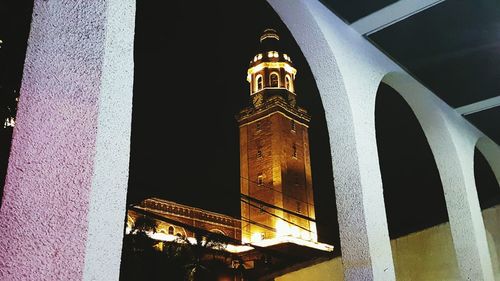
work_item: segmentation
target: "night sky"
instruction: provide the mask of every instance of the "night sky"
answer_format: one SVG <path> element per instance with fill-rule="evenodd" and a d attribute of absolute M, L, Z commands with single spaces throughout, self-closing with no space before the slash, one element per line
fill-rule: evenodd
<path fill-rule="evenodd" d="M 310 143 L 314 191 L 320 240 L 333 244 L 340 249 L 328 135 L 320 98 L 311 72 L 294 39 L 273 10 L 264 0 L 251 0 L 239 1 L 219 0 L 207 2 L 167 1 L 138 1 L 136 24 L 134 96 L 128 204 L 136 203 L 145 198 L 154 196 L 238 217 L 240 212 L 239 145 L 238 127 L 235 116 L 241 109 L 249 104 L 249 94 L 246 72 L 250 60 L 257 52 L 260 33 L 266 28 L 275 28 L 279 33 L 283 44 L 298 70 L 296 85 L 298 104 L 308 110 L 312 117 L 310 129 Z M 410 108 L 398 94 L 388 86 L 381 86 L 377 98 L 376 120 L 377 140 L 390 235 L 392 239 L 448 220 L 441 184 L 435 162 L 422 130 Z M 19 89 L 33 1 L 1 1 L 0 6 L 0 39 L 5 42 L 0 50 L 0 94 L 3 110 L 8 96 Z M 485 159 L 477 151 L 475 161 L 476 181 L 481 207 L 485 208 L 500 203 L 498 185 Z M 1 142 L 0 167 L 2 181 L 8 157 L 10 131 L 0 129 Z"/>

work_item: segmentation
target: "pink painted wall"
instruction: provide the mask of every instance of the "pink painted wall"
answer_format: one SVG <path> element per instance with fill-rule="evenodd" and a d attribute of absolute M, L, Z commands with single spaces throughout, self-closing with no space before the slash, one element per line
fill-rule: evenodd
<path fill-rule="evenodd" d="M 128 168 L 128 138 L 130 125 L 126 116 L 131 114 L 132 79 L 133 65 L 132 55 L 133 29 L 123 28 L 109 35 L 114 19 L 126 17 L 122 23 L 124 27 L 134 26 L 134 1 L 101 0 L 97 1 L 41 1 L 35 0 L 33 18 L 26 57 L 18 111 L 0 216 L 0 280 L 80 280 L 84 275 L 88 242 L 89 214 L 92 210 L 93 190 L 101 190 L 95 183 L 97 175 L 107 173 L 112 177 L 114 172 L 96 168 L 96 155 L 105 150 L 112 154 L 122 155 L 117 166 Z M 112 152 L 113 143 L 104 143 L 104 147 L 99 147 L 99 139 L 106 139 L 100 135 L 113 136 L 114 126 L 100 126 L 100 119 L 110 115 L 114 106 L 125 106 L 123 121 L 109 121 L 114 124 L 124 122 L 124 130 L 119 131 L 127 145 L 126 149 L 117 149 Z M 123 216 L 115 216 L 115 229 L 107 234 L 119 240 L 118 249 L 101 249 L 103 255 L 121 250 Z M 123 191 L 116 195 L 124 205 L 116 212 L 125 214 L 126 177 L 121 169 L 117 178 Z M 123 104 L 110 103 L 112 95 L 126 98 Z M 123 41 L 115 40 L 121 32 L 128 32 Z M 124 57 L 127 61 L 114 60 L 109 56 Z M 117 269 L 107 278 L 117 279 Z M 127 75 L 120 76 L 121 69 L 126 69 Z M 113 78 L 114 74 L 128 81 Z"/>

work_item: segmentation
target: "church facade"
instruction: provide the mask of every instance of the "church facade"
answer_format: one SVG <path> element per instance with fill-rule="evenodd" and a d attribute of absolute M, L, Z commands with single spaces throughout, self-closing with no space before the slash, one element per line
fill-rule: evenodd
<path fill-rule="evenodd" d="M 156 219 L 157 223 L 157 233 L 155 238 L 168 240 L 177 236 L 182 238 L 195 237 L 194 229 L 201 229 L 229 237 L 230 239 L 241 240 L 241 231 L 240 220 L 229 216 L 181 204 L 168 200 L 157 198 L 148 198 L 127 212 L 127 228 L 132 229 L 135 221 L 142 216 L 154 216 L 162 220 Z"/>

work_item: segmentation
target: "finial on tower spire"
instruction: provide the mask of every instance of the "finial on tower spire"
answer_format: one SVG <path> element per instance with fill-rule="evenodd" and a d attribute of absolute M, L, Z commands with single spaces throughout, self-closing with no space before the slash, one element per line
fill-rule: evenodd
<path fill-rule="evenodd" d="M 268 28 L 267 30 L 266 28 L 260 38 L 260 42 L 264 41 L 265 40 L 270 38 L 275 39 L 279 41 L 280 38 L 279 37 L 276 30 L 274 29 Z"/>

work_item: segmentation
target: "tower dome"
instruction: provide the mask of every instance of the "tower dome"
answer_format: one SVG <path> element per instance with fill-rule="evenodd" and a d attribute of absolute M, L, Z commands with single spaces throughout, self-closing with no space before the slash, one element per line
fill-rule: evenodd
<path fill-rule="evenodd" d="M 291 104 L 295 105 L 295 97 L 294 84 L 295 76 L 297 72 L 293 65 L 291 58 L 283 50 L 280 44 L 280 37 L 275 29 L 268 28 L 264 30 L 260 38 L 260 47 L 258 52 L 250 62 L 249 68 L 247 72 L 247 80 L 250 85 L 250 95 L 257 101 L 253 104 L 257 106 L 267 97 L 270 96 L 280 95 L 286 98 Z"/>

